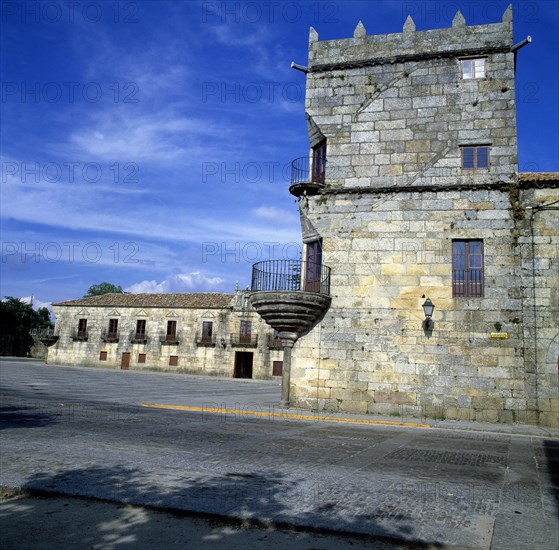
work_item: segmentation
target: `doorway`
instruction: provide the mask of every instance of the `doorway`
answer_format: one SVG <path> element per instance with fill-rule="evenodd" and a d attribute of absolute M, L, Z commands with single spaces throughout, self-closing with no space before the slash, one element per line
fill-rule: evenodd
<path fill-rule="evenodd" d="M 253 352 L 235 352 L 235 356 L 234 375 L 235 378 L 252 378 L 253 364 Z"/>
<path fill-rule="evenodd" d="M 319 240 L 307 243 L 306 248 L 306 262 L 305 285 L 304 290 L 310 292 L 321 292 L 322 248 L 322 241 L 320 238 Z"/>
<path fill-rule="evenodd" d="M 121 364 L 121 370 L 127 370 L 129 369 L 130 361 L 130 352 L 124 352 L 122 353 Z"/>

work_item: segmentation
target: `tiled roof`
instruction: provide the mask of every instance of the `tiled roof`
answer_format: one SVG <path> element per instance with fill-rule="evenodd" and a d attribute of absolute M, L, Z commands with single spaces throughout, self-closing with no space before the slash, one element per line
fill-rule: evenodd
<path fill-rule="evenodd" d="M 524 173 L 519 173 L 518 176 L 520 181 L 555 181 L 559 180 L 559 172 L 526 172 Z"/>
<path fill-rule="evenodd" d="M 86 297 L 57 303 L 52 305 L 59 306 L 102 306 L 125 307 L 137 307 L 148 308 L 152 307 L 171 308 L 225 308 L 230 307 L 234 295 L 222 293 L 156 293 L 134 294 L 109 293 L 97 296 Z"/>

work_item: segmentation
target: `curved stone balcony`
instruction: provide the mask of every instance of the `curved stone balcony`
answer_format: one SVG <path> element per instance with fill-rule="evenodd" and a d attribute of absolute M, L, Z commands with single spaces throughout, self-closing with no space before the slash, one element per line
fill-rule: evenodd
<path fill-rule="evenodd" d="M 308 332 L 329 306 L 331 301 L 330 292 L 330 268 L 321 264 L 295 260 L 271 260 L 254 264 L 252 274 L 251 303 L 262 318 L 271 326 L 279 332 L 282 339 L 290 334 L 293 341 L 303 334 Z"/>
<path fill-rule="evenodd" d="M 38 340 L 48 347 L 56 343 L 59 339 L 59 335 L 54 333 L 54 328 L 45 328 L 43 329 L 31 329 L 30 333 L 34 340 L 36 339 Z"/>
<path fill-rule="evenodd" d="M 326 159 L 322 159 L 318 163 L 311 157 L 301 157 L 292 161 L 291 166 L 291 184 L 289 189 L 290 193 L 296 197 L 301 197 L 302 195 L 315 196 L 324 187 L 326 168 Z"/>

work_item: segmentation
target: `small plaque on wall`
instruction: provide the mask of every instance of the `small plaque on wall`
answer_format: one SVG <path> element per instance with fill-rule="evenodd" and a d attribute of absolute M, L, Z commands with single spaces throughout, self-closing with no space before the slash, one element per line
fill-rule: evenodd
<path fill-rule="evenodd" d="M 507 339 L 509 338 L 509 334 L 506 332 L 492 332 L 494 333 L 489 333 L 488 337 L 491 339 Z"/>

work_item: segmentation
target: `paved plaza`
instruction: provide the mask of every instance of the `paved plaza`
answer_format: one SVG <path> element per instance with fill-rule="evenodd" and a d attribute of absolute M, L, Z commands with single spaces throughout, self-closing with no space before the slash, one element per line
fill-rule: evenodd
<path fill-rule="evenodd" d="M 3 359 L 0 363 L 1 446 L 0 483 L 7 492 L 42 493 L 82 497 L 220 519 L 255 522 L 260 525 L 290 527 L 322 533 L 355 535 L 387 544 L 437 548 L 554 549 L 559 547 L 558 532 L 559 442 L 557 430 L 529 426 L 465 423 L 408 418 L 314 414 L 309 411 L 281 410 L 279 382 L 224 379 L 161 373 L 51 366 L 36 361 Z M 14 506 L 6 512 L 7 499 L 0 509 L 0 521 L 12 524 L 19 517 Z"/>

